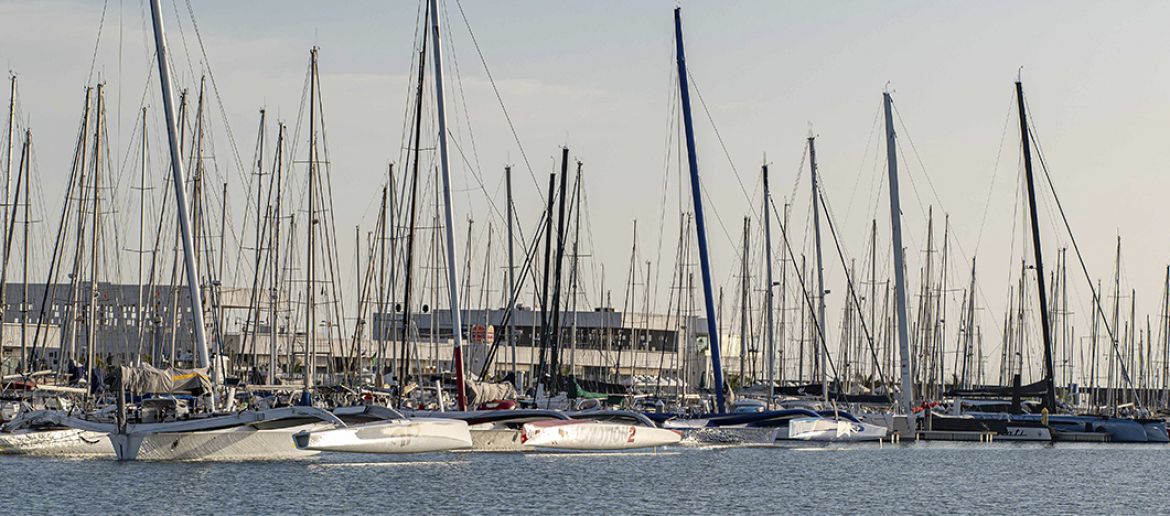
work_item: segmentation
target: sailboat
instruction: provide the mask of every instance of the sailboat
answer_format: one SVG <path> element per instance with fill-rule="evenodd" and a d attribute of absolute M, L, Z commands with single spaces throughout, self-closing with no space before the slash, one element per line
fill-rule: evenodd
<path fill-rule="evenodd" d="M 744 413 L 725 414 L 724 385 L 714 296 L 692 116 L 681 21 L 681 8 L 674 9 L 677 75 L 686 144 L 704 295 L 714 381 L 715 409 L 713 413 L 696 417 L 671 419 L 661 423 L 664 428 L 682 431 L 687 442 L 715 443 L 771 443 L 792 438 L 809 440 L 814 439 L 871 440 L 885 436 L 884 428 L 851 419 L 846 419 L 805 409 L 768 410 Z"/>

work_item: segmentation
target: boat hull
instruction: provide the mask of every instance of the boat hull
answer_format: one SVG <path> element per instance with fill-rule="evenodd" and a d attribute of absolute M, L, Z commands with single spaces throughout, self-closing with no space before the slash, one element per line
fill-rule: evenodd
<path fill-rule="evenodd" d="M 297 433 L 332 426 L 324 423 L 313 423 L 277 429 L 257 429 L 248 425 L 224 429 L 187 432 L 163 432 L 144 435 L 135 460 L 156 461 L 255 461 L 305 459 L 317 455 L 319 451 L 298 449 L 294 444 L 293 437 Z"/>
<path fill-rule="evenodd" d="M 683 437 L 682 432 L 661 428 L 606 422 L 582 420 L 552 420 L 527 423 L 521 429 L 523 443 L 536 449 L 591 451 L 612 451 L 651 448 L 679 443 Z"/>
<path fill-rule="evenodd" d="M 69 428 L 62 429 L 42 430 L 29 429 L 12 432 L 0 433 L 0 454 L 16 454 L 50 456 L 114 456 L 114 449 L 105 433 Z"/>
<path fill-rule="evenodd" d="M 790 421 L 787 428 L 778 428 L 776 432 L 776 439 L 781 441 L 828 442 L 871 442 L 883 439 L 888 433 L 888 429 L 881 426 L 844 419 L 814 418 L 798 418 Z"/>
<path fill-rule="evenodd" d="M 473 441 L 466 422 L 452 419 L 410 419 L 381 421 L 345 427 L 332 427 L 297 433 L 293 438 L 297 449 L 319 451 L 361 453 L 397 454 L 447 451 L 472 447 Z"/>

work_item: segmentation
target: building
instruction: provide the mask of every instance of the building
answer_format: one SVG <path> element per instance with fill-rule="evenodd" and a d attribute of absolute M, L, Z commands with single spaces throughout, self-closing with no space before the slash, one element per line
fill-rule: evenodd
<path fill-rule="evenodd" d="M 692 388 L 709 383 L 705 378 L 709 371 L 706 319 L 694 316 L 682 318 L 683 324 L 675 317 L 653 314 L 624 314 L 607 308 L 586 312 L 568 312 L 560 315 L 560 362 L 564 370 L 584 379 L 610 381 L 656 381 L 659 377 L 677 382 L 681 379 Z M 492 359 L 486 370 L 491 374 L 501 374 L 512 369 L 512 352 L 507 332 L 509 327 L 515 327 L 515 368 L 520 375 L 532 375 L 541 363 L 542 319 L 553 317 L 523 306 L 513 312 L 514 321 L 505 325 L 506 311 L 473 309 L 462 311 L 465 362 L 471 372 L 481 371 L 486 360 Z M 449 362 L 453 332 L 449 310 L 412 314 L 412 346 L 419 347 L 420 362 L 432 361 L 442 368 Z M 401 340 L 401 313 L 390 316 L 375 314 L 370 337 L 376 342 Z M 546 350 L 545 363 L 551 360 L 552 338 L 545 343 Z M 489 357 L 492 341 L 499 341 L 495 353 Z"/>

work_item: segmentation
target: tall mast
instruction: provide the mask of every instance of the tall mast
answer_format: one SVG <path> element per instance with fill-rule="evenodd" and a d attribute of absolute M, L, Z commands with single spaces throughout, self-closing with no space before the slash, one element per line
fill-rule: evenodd
<path fill-rule="evenodd" d="M 764 163 L 762 170 L 764 196 L 763 203 L 765 246 L 765 272 L 766 290 L 765 299 L 766 303 L 765 324 L 767 367 L 768 396 L 767 405 L 771 408 L 775 393 L 775 351 L 773 314 L 774 308 L 774 293 L 772 259 L 771 228 L 771 201 L 769 183 L 768 165 Z"/>
<path fill-rule="evenodd" d="M 15 74 L 10 75 L 10 99 L 8 112 L 7 143 L 5 172 L 4 201 L 5 205 L 10 194 L 11 186 L 12 158 L 14 125 L 15 123 L 15 100 L 17 83 Z M 1 210 L 4 211 L 2 224 L 5 229 L 8 225 L 8 217 L 7 210 Z M 3 250 L 7 255 L 7 247 Z"/>
<path fill-rule="evenodd" d="M 102 164 L 102 129 L 104 121 L 104 85 L 100 83 L 97 85 L 94 135 L 94 158 L 92 180 L 91 230 L 90 275 L 87 320 L 87 382 L 91 382 L 93 378 L 92 373 L 95 364 L 97 336 L 97 302 L 99 298 L 98 286 L 99 263 L 100 253 L 98 249 L 101 231 L 99 226 L 100 220 L 100 171 Z M 91 387 L 91 393 L 96 392 Z"/>
<path fill-rule="evenodd" d="M 195 343 L 194 344 L 200 367 L 211 367 L 205 333 L 203 308 L 200 292 L 200 285 L 195 260 L 195 246 L 191 233 L 191 220 L 186 193 L 184 187 L 186 181 L 180 153 L 169 64 L 161 13 L 160 0 L 150 0 L 152 20 L 161 88 L 166 118 L 175 196 L 185 260 L 185 267 Z M 214 408 L 214 395 L 210 405 Z"/>
<path fill-rule="evenodd" d="M 573 210 L 574 224 L 574 231 L 572 255 L 573 259 L 570 276 L 570 291 L 572 322 L 571 338 L 570 364 L 569 371 L 571 376 L 575 374 L 576 356 L 578 333 L 578 313 L 577 304 L 578 298 L 579 252 L 579 241 L 581 213 L 580 209 L 581 199 L 581 181 L 582 163 L 578 161 L 577 166 L 574 197 L 576 206 Z"/>
<path fill-rule="evenodd" d="M 516 299 L 514 269 L 514 249 L 513 216 L 512 181 L 511 166 L 506 166 L 505 175 L 507 199 L 506 209 L 507 213 L 507 233 L 508 245 L 507 249 L 508 261 L 508 299 L 511 304 L 506 309 L 509 314 L 508 341 L 511 353 L 511 369 L 515 386 L 518 392 L 522 389 L 516 373 L 517 365 L 515 334 L 515 316 L 513 312 Z"/>
<path fill-rule="evenodd" d="M 428 30 L 426 16 L 433 13 L 424 13 L 424 32 L 419 55 L 413 141 L 413 161 L 411 175 L 411 188 L 408 220 L 405 265 L 405 279 L 402 308 L 403 316 L 403 325 L 400 338 L 402 353 L 400 371 L 396 376 L 399 380 L 399 390 L 400 396 L 409 368 L 407 338 L 411 324 L 411 305 L 414 256 L 415 228 L 417 216 L 417 205 L 421 143 L 421 134 L 427 39 Z"/>
<path fill-rule="evenodd" d="M 815 295 L 817 302 L 816 325 L 814 339 L 818 344 L 816 348 L 816 361 L 819 371 L 822 394 L 827 403 L 829 397 L 827 365 L 827 341 L 825 337 L 827 327 L 825 315 L 824 286 L 819 205 L 820 207 L 818 174 L 815 147 L 815 136 L 808 136 L 812 195 L 811 201 L 813 214 L 814 238 L 816 264 L 817 290 Z"/>
<path fill-rule="evenodd" d="M 1036 271 L 1037 291 L 1044 349 L 1044 375 L 1045 391 L 1044 406 L 1052 412 L 1056 408 L 1051 334 L 1044 272 L 1042 251 L 1037 210 L 1037 205 L 1031 156 L 1030 136 L 1027 119 L 1022 83 L 1018 79 L 1015 83 L 1017 98 L 1020 128 L 1028 196 L 1032 238 L 1032 244 Z"/>
<path fill-rule="evenodd" d="M 68 314 L 61 323 L 67 327 L 62 330 L 62 343 L 68 342 L 67 355 L 71 361 L 75 361 L 77 356 L 77 341 L 76 337 L 78 316 L 78 307 L 81 256 L 84 243 L 83 235 L 85 187 L 86 177 L 86 161 L 88 154 L 88 133 L 92 87 L 87 86 L 78 146 L 76 171 L 79 176 L 73 186 L 77 191 L 77 201 L 76 225 L 72 271 L 70 275 L 70 284 L 69 301 L 66 306 Z M 0 323 L 0 339 L 3 335 L 3 325 Z M 4 295 L 4 290 L 0 288 L 0 301 Z M 62 214 L 63 221 L 72 214 Z"/>
<path fill-rule="evenodd" d="M 550 327 L 551 337 L 551 348 L 550 359 L 552 379 L 552 390 L 560 387 L 561 321 L 560 300 L 561 296 L 565 235 L 565 215 L 566 203 L 569 149 L 565 146 L 562 150 L 562 164 L 559 182 L 558 217 L 557 221 L 556 254 L 554 265 L 554 285 L 551 305 L 552 309 L 552 323 Z"/>
<path fill-rule="evenodd" d="M 138 343 L 137 356 L 134 361 L 135 366 L 140 364 L 143 352 L 145 325 L 143 321 L 145 313 L 144 305 L 145 301 L 145 289 L 143 264 L 144 254 L 145 220 L 146 180 L 148 164 L 147 123 L 147 107 L 142 107 L 141 151 L 139 195 L 139 223 L 137 256 L 138 294 L 138 299 L 136 307 L 136 318 L 138 337 Z"/>
<path fill-rule="evenodd" d="M 740 343 L 738 357 L 738 382 L 741 389 L 746 387 L 746 379 L 745 370 L 747 355 L 747 350 L 750 340 L 750 329 L 748 321 L 748 307 L 750 292 L 749 263 L 750 217 L 745 216 L 743 226 L 743 238 L 741 262 L 741 270 L 740 331 Z"/>
<path fill-rule="evenodd" d="M 377 227 L 378 231 L 377 238 L 377 265 L 378 271 L 376 309 L 376 319 L 378 326 L 375 330 L 373 336 L 376 341 L 377 349 L 376 353 L 377 361 L 371 366 L 375 371 L 375 385 L 379 388 L 383 386 L 383 356 L 385 348 L 385 321 L 387 314 L 385 307 L 386 269 L 386 233 L 388 192 L 390 185 L 390 176 L 393 172 L 393 165 L 390 164 L 388 172 L 387 183 L 383 186 Z M 375 252 L 371 248 L 371 253 Z"/>
<path fill-rule="evenodd" d="M 29 312 L 29 285 L 28 281 L 29 263 L 29 238 L 30 208 L 31 200 L 29 195 L 30 189 L 32 152 L 31 131 L 26 129 L 25 145 L 28 158 L 25 163 L 25 167 L 23 175 L 23 222 L 22 249 L 23 253 L 22 262 L 22 288 L 20 337 L 21 341 L 20 373 L 26 373 L 27 355 L 27 324 Z"/>
<path fill-rule="evenodd" d="M 899 401 L 900 412 L 908 417 L 912 416 L 912 412 L 914 396 L 909 341 L 908 319 L 906 303 L 905 265 L 904 250 L 902 241 L 901 212 L 898 184 L 896 134 L 892 117 L 892 98 L 888 92 L 883 92 L 883 100 L 886 134 L 890 209 L 895 282 L 895 305 L 897 324 L 901 377 L 901 393 Z"/>
<path fill-rule="evenodd" d="M 453 329 L 453 355 L 457 386 L 457 398 L 459 410 L 466 410 L 466 397 L 464 383 L 464 369 L 462 353 L 462 326 L 459 301 L 456 265 L 458 261 L 454 240 L 453 215 L 451 193 L 446 121 L 443 86 L 443 69 L 441 48 L 440 13 L 437 6 L 437 0 L 430 0 L 430 9 L 432 13 L 432 32 L 436 101 L 436 113 L 438 125 L 439 158 L 443 185 L 444 213 L 446 233 L 446 246 L 451 325 Z"/>
<path fill-rule="evenodd" d="M 11 207 L 11 215 L 7 206 L 3 208 L 6 223 L 3 229 L 3 239 L 4 250 L 2 258 L 2 270 L 0 270 L 0 306 L 4 306 L 6 302 L 7 283 L 9 266 L 17 207 L 15 203 Z M 24 175 L 23 171 L 27 168 L 28 162 L 31 158 L 30 153 L 29 142 L 26 137 L 25 143 L 21 147 L 21 155 L 17 169 L 17 185 L 18 191 Z M 23 364 L 25 355 L 24 329 L 22 324 L 21 337 L 21 352 L 20 363 Z M 0 321 L 1 328 L 4 321 Z M 19 200 L 18 194 L 15 200 Z"/>
<path fill-rule="evenodd" d="M 265 142 L 266 110 L 261 109 L 257 138 L 256 165 L 256 194 L 255 201 L 256 205 L 255 222 L 256 228 L 254 256 L 254 276 L 250 293 L 250 303 L 247 323 L 243 331 L 244 340 L 247 341 L 249 330 L 251 335 L 251 350 L 255 350 L 259 335 L 261 313 L 262 313 L 259 291 L 263 284 L 263 276 L 261 270 L 264 247 L 264 235 L 267 228 L 267 219 L 261 218 L 268 214 L 263 213 L 263 165 Z M 251 369 L 254 373 L 258 367 L 257 355 L 253 353 Z M 224 274 L 221 268 L 220 275 Z"/>
<path fill-rule="evenodd" d="M 311 405 L 311 391 L 316 370 L 316 343 L 315 302 L 316 287 L 315 282 L 315 227 L 317 223 L 316 214 L 316 125 L 317 48 L 313 47 L 310 52 L 309 120 L 308 207 L 306 228 L 307 232 L 307 246 L 306 317 L 305 323 L 306 345 L 302 400 L 302 404 Z"/>
<path fill-rule="evenodd" d="M 273 178 L 274 202 L 271 210 L 272 226 L 270 260 L 272 272 L 269 299 L 269 367 L 267 377 L 267 382 L 270 386 L 275 384 L 278 365 L 277 347 L 278 329 L 278 310 L 281 289 L 280 281 L 281 277 L 280 244 L 282 175 L 283 163 L 284 135 L 285 127 L 283 123 L 279 123 L 273 170 Z"/>
<path fill-rule="evenodd" d="M 697 158 L 684 48 L 682 36 L 681 9 L 676 7 L 674 11 L 676 54 L 680 95 L 685 131 L 692 196 L 696 220 L 696 226 L 704 293 L 709 338 L 716 399 L 716 413 L 722 413 L 724 409 L 723 375 L 717 322 L 703 205 Z"/>

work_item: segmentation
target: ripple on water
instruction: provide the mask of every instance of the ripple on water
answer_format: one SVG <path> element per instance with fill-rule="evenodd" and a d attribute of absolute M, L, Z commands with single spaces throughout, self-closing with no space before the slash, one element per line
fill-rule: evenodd
<path fill-rule="evenodd" d="M 1170 454 L 1169 446 L 1110 446 L 918 445 L 827 449 L 841 453 L 792 453 L 799 450 L 761 447 L 671 447 L 654 452 L 521 454 L 517 453 L 471 453 L 394 456 L 335 454 L 304 461 L 215 463 L 118 463 L 114 461 L 0 456 L 7 508 L 20 508 L 13 513 L 260 514 L 315 513 L 497 514 L 602 513 L 670 514 L 715 513 L 719 514 L 886 512 L 933 513 L 1132 513 L 1165 511 L 1159 479 Z"/>

